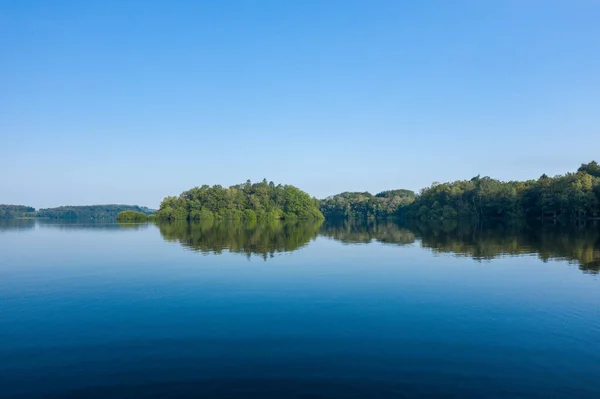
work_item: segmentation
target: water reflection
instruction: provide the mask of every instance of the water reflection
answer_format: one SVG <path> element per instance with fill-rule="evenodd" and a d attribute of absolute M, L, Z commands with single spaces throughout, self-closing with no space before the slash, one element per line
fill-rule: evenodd
<path fill-rule="evenodd" d="M 124 229 L 139 230 L 148 229 L 151 225 L 148 223 L 127 223 L 99 221 L 66 220 L 48 219 L 38 219 L 37 223 L 40 228 L 57 228 L 63 230 L 120 230 Z"/>
<path fill-rule="evenodd" d="M 551 260 L 565 260 L 578 265 L 582 271 L 596 273 L 600 272 L 600 227 L 594 224 L 577 226 L 545 225 L 524 225 L 520 226 L 461 224 L 454 223 L 443 225 L 416 224 L 410 227 L 420 239 L 422 247 L 429 248 L 438 253 L 449 253 L 459 256 L 465 256 L 480 260 L 493 259 L 504 256 L 535 254 L 544 262 Z"/>
<path fill-rule="evenodd" d="M 30 229 L 35 227 L 35 220 L 31 219 L 0 219 L 0 232 L 6 231 Z"/>
<path fill-rule="evenodd" d="M 262 256 L 265 260 L 278 252 L 287 252 L 296 250 L 306 245 L 318 236 L 321 222 L 302 222 L 292 223 L 277 221 L 262 223 L 224 222 L 203 221 L 195 223 L 182 222 L 162 223 L 157 224 L 165 241 L 178 242 L 183 246 L 198 252 L 219 254 L 226 249 L 231 252 L 243 253 L 250 257 L 253 253 Z"/>
<path fill-rule="evenodd" d="M 505 256 L 536 255 L 544 262 L 551 260 L 564 260 L 578 265 L 583 272 L 600 273 L 600 226 L 594 223 L 576 226 L 554 225 L 514 225 L 508 226 L 500 224 L 487 225 L 451 222 L 430 224 L 420 223 L 401 224 L 393 221 L 380 222 L 372 221 L 366 222 L 344 221 L 336 223 L 326 223 L 323 227 L 321 234 L 340 241 L 344 244 L 378 242 L 386 244 L 404 245 L 419 241 L 421 247 L 430 249 L 437 253 L 445 253 L 480 260 L 490 260 Z"/>
<path fill-rule="evenodd" d="M 385 244 L 402 246 L 416 243 L 437 253 L 445 253 L 480 260 L 489 260 L 505 256 L 536 255 L 543 261 L 562 260 L 577 264 L 582 271 L 596 273 L 600 272 L 600 227 L 594 225 L 580 226 L 536 225 L 509 226 L 449 223 L 445 224 L 403 224 L 392 221 L 346 221 L 319 223 L 293 223 L 275 222 L 266 224 L 222 223 L 212 222 L 196 223 L 170 223 L 158 225 L 164 240 L 178 242 L 183 246 L 204 253 L 221 253 L 224 249 L 248 255 L 257 254 L 266 259 L 276 252 L 293 251 L 303 247 L 318 235 L 325 236 L 349 245 L 354 244 L 377 242 Z"/>
<path fill-rule="evenodd" d="M 415 243 L 415 234 L 407 227 L 392 221 L 380 221 L 370 220 L 366 221 L 348 220 L 341 220 L 337 221 L 326 222 L 322 227 L 321 234 L 330 238 L 340 241 L 345 244 L 370 243 L 374 241 L 388 244 L 403 245 Z"/>
<path fill-rule="evenodd" d="M 480 260 L 490 260 L 505 256 L 536 255 L 543 261 L 562 260 L 575 264 L 584 272 L 596 274 L 600 272 L 600 222 L 577 226 L 545 225 L 531 225 L 509 226 L 500 224 L 490 225 L 457 223 L 435 224 L 418 223 L 404 224 L 393 221 L 378 221 L 300 222 L 294 223 L 278 222 L 263 223 L 219 222 L 205 221 L 196 223 L 157 223 L 158 228 L 164 240 L 181 244 L 185 248 L 206 254 L 210 253 L 219 254 L 225 250 L 250 256 L 255 254 L 267 259 L 276 253 L 293 251 L 303 247 L 320 235 L 348 245 L 376 242 L 384 244 L 403 246 L 413 244 L 429 249 L 436 253 L 443 253 Z M 35 228 L 55 228 L 63 230 L 141 230 L 153 227 L 152 223 L 136 224 L 103 223 L 51 220 L 0 220 L 0 233 Z"/>

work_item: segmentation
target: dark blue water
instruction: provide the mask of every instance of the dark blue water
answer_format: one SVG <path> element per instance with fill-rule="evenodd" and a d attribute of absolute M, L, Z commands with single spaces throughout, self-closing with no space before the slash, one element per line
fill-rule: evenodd
<path fill-rule="evenodd" d="M 25 222 L 0 225 L 0 398 L 508 398 L 600 398 L 600 279 L 597 275 L 600 245 L 596 229 L 566 233 L 552 229 L 512 231 L 407 228 L 390 224 L 363 226 L 153 226 L 86 225 Z"/>

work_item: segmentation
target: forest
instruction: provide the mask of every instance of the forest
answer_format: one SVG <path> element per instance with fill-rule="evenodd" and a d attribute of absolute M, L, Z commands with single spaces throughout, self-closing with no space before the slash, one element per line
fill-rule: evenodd
<path fill-rule="evenodd" d="M 401 215 L 403 210 L 409 205 L 414 202 L 417 197 L 415 193 L 409 190 L 400 189 L 386 191 L 373 195 L 367 192 L 346 192 L 329 197 L 320 201 L 320 209 L 326 219 L 337 218 L 383 218 L 396 217 Z"/>
<path fill-rule="evenodd" d="M 249 180 L 245 183 L 225 188 L 219 185 L 196 187 L 182 193 L 177 197 L 173 196 L 165 198 L 156 214 L 157 220 L 188 220 L 192 221 L 217 219 L 218 220 L 245 220 L 249 221 L 264 220 L 279 220 L 312 219 L 319 220 L 324 218 L 319 209 L 319 202 L 300 189 L 290 185 L 277 185 L 265 179 L 261 182 L 252 184 Z"/>
<path fill-rule="evenodd" d="M 11 219 L 18 218 L 29 217 L 35 212 L 35 208 L 27 206 L 19 205 L 10 205 L 0 204 L 0 219 Z"/>
<path fill-rule="evenodd" d="M 597 162 L 593 161 L 587 164 L 582 164 L 576 172 L 550 177 L 544 174 L 536 180 L 503 182 L 489 177 L 477 176 L 469 180 L 458 181 L 450 183 L 434 184 L 422 190 L 418 198 L 407 211 L 407 215 L 422 219 L 514 219 L 518 218 L 535 219 L 569 220 L 598 218 L 600 214 L 600 167 Z"/>
<path fill-rule="evenodd" d="M 142 207 L 134 205 L 114 205 L 109 205 L 71 206 L 64 206 L 53 208 L 40 209 L 37 211 L 34 207 L 19 205 L 0 205 L 0 219 L 40 218 L 47 219 L 89 220 L 116 220 L 117 216 L 120 212 L 126 211 L 139 212 L 146 216 L 154 213 L 156 211 L 146 207 Z"/>
<path fill-rule="evenodd" d="M 477 176 L 470 179 L 444 183 L 434 183 L 429 187 L 422 189 L 418 195 L 411 195 L 409 190 L 394 190 L 374 196 L 368 193 L 343 193 L 320 201 L 321 212 L 328 218 L 368 218 L 395 217 L 424 220 L 451 220 L 458 219 L 481 220 L 516 220 L 520 219 L 561 220 L 593 219 L 600 217 L 600 165 L 593 161 L 586 164 L 582 164 L 576 172 L 550 177 L 544 174 L 536 180 L 506 182 L 486 177 Z"/>
<path fill-rule="evenodd" d="M 130 211 L 139 212 L 147 215 L 152 214 L 154 210 L 144 207 L 132 205 L 118 205 L 110 204 L 108 205 L 72 206 L 64 206 L 53 208 L 40 209 L 37 213 L 37 217 L 51 219 L 61 219 L 96 220 L 116 220 L 118 214 L 123 211 Z"/>

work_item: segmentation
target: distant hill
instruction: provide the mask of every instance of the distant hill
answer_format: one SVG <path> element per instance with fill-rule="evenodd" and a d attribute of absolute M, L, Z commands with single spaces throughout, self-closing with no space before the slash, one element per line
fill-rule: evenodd
<path fill-rule="evenodd" d="M 155 213 L 156 211 L 150 208 L 133 205 L 127 205 L 110 204 L 106 205 L 72 206 L 64 206 L 53 208 L 38 209 L 37 216 L 41 218 L 58 219 L 99 220 L 116 220 L 118 214 L 123 211 L 131 211 L 140 212 L 149 215 Z"/>

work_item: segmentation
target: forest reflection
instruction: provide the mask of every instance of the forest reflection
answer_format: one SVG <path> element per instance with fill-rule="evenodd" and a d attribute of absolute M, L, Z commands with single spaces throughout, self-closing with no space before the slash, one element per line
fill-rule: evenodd
<path fill-rule="evenodd" d="M 209 220 L 195 222 L 161 222 L 157 224 L 163 238 L 167 241 L 180 243 L 183 247 L 206 254 L 210 253 L 219 254 L 226 250 L 236 253 L 242 253 L 249 257 L 254 254 L 262 256 L 265 260 L 280 252 L 288 252 L 296 250 L 306 245 L 318 236 L 322 221 L 307 221 L 295 222 L 271 221 L 262 223 L 234 221 L 224 222 Z"/>
<path fill-rule="evenodd" d="M 542 224 L 533 225 L 529 224 L 511 225 L 496 224 L 444 223 L 412 223 L 404 224 L 392 221 L 342 221 L 337 223 L 328 223 L 323 226 L 321 234 L 347 244 L 377 242 L 385 244 L 405 245 L 418 242 L 422 248 L 429 248 L 435 253 L 443 253 L 467 257 L 477 260 L 490 260 L 505 256 L 536 255 L 544 262 L 551 260 L 563 260 L 576 264 L 584 272 L 596 273 L 600 272 L 600 226 L 595 222 L 576 225 Z"/>
<path fill-rule="evenodd" d="M 212 221 L 193 223 L 158 223 L 160 233 L 166 241 L 177 242 L 185 247 L 198 252 L 219 254 L 226 250 L 247 255 L 257 254 L 267 259 L 276 253 L 293 251 L 303 247 L 320 235 L 350 245 L 376 242 L 386 245 L 396 245 L 401 246 L 414 244 L 433 251 L 478 260 L 490 260 L 506 256 L 535 255 L 544 262 L 551 260 L 563 260 L 576 264 L 583 272 L 596 273 L 600 272 L 600 226 L 594 223 L 576 226 L 552 225 L 491 225 L 451 223 L 441 224 L 426 224 L 420 223 L 404 224 L 393 221 L 345 221 L 335 222 L 302 222 L 290 223 L 275 221 L 269 223 L 217 222 Z"/>
<path fill-rule="evenodd" d="M 31 229 L 35 227 L 35 220 L 31 219 L 0 219 L 0 232 L 16 230 Z"/>
<path fill-rule="evenodd" d="M 391 220 L 335 220 L 325 222 L 322 227 L 321 231 L 321 235 L 328 237 L 346 244 L 356 244 L 376 242 L 398 245 L 405 245 L 414 243 L 416 239 L 415 233 L 407 226 Z"/>
<path fill-rule="evenodd" d="M 266 260 L 278 253 L 295 251 L 307 245 L 319 236 L 326 237 L 347 245 L 378 243 L 397 246 L 416 245 L 436 253 L 470 258 L 481 261 L 508 256 L 535 255 L 542 261 L 561 260 L 575 264 L 584 272 L 596 274 L 600 272 L 600 222 L 596 221 L 578 225 L 538 224 L 505 225 L 501 224 L 437 223 L 401 223 L 394 221 L 360 221 L 345 220 L 320 222 L 295 222 L 275 221 L 260 223 L 201 221 L 196 223 L 182 222 L 166 222 L 156 223 L 164 240 L 178 243 L 185 248 L 202 253 L 221 254 L 224 250 L 249 256 L 258 255 Z M 35 228 L 54 228 L 64 230 L 147 230 L 152 224 L 81 223 L 30 219 L 26 220 L 0 220 L 0 233 L 18 230 L 27 230 Z"/>
<path fill-rule="evenodd" d="M 412 227 L 416 234 L 420 238 L 422 247 L 429 248 L 438 253 L 449 253 L 459 256 L 466 256 L 478 260 L 488 260 L 506 256 L 531 255 L 537 255 L 539 259 L 545 262 L 552 260 L 563 260 L 577 265 L 582 271 L 597 274 L 600 270 L 600 228 L 595 222 L 578 225 L 540 224 L 534 225 L 514 225 L 508 226 L 500 224 L 495 225 L 461 224 L 456 223 L 436 226 L 417 224 Z"/>

